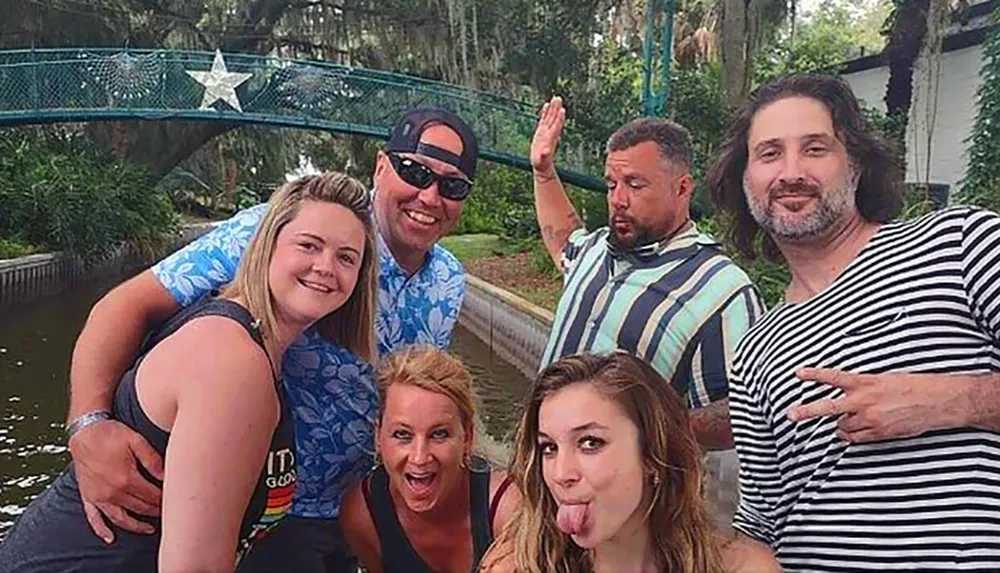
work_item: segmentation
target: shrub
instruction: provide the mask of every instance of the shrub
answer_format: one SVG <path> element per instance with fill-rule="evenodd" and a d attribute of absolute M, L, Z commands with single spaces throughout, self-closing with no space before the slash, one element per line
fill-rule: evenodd
<path fill-rule="evenodd" d="M 0 137 L 0 237 L 49 249 L 71 251 L 89 264 L 108 254 L 124 242 L 150 254 L 163 243 L 167 233 L 176 228 L 176 219 L 170 202 L 164 195 L 150 191 L 150 182 L 145 170 L 133 164 L 100 154 L 85 140 L 71 133 L 47 132 L 38 129 L 12 132 Z"/>
<path fill-rule="evenodd" d="M 0 238 L 0 259 L 9 259 L 22 257 L 37 253 L 41 250 L 36 247 L 22 243 L 7 239 Z"/>

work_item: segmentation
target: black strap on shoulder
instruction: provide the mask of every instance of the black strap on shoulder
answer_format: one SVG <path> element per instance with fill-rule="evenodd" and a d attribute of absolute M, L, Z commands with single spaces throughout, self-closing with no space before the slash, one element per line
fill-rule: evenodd
<path fill-rule="evenodd" d="M 490 499 L 490 478 L 491 474 L 487 461 L 476 457 L 471 465 L 481 465 L 486 467 L 485 471 L 470 471 L 470 516 L 473 546 L 473 571 L 478 571 L 479 562 L 493 541 L 493 537 L 490 525 L 489 513 Z"/>
<path fill-rule="evenodd" d="M 232 319 L 241 325 L 264 352 L 271 367 L 272 376 L 274 372 L 274 365 L 265 345 L 258 322 L 245 307 L 231 300 L 213 296 L 209 296 L 189 306 L 182 309 L 169 318 L 160 329 L 148 337 L 144 342 L 142 354 L 146 353 L 157 344 L 174 333 L 182 326 L 193 319 L 205 316 L 222 316 Z"/>
<path fill-rule="evenodd" d="M 379 465 L 370 477 L 370 485 L 366 499 L 379 539 L 384 572 L 389 573 L 433 573 L 410 543 L 398 519 L 390 494 L 388 476 L 383 466 Z"/>

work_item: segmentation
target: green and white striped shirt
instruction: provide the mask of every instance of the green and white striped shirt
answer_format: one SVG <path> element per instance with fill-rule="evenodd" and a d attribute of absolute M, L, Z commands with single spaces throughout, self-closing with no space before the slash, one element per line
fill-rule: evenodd
<path fill-rule="evenodd" d="M 562 262 L 565 284 L 542 363 L 542 367 L 561 357 L 585 351 L 599 353 L 623 349 L 647 361 L 687 399 L 690 408 L 702 407 L 728 396 L 727 375 L 736 344 L 763 313 L 764 304 L 748 276 L 723 253 L 719 244 L 693 226 L 664 241 L 619 253 L 608 241 L 609 229 L 605 227 L 591 233 L 579 228 L 571 235 L 563 252 Z"/>

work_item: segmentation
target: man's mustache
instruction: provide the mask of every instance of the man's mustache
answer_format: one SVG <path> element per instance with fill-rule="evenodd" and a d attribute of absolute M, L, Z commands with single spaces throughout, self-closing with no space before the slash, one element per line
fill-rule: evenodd
<path fill-rule="evenodd" d="M 779 198 L 792 195 L 799 196 L 818 197 L 822 195 L 819 186 L 800 182 L 795 183 L 781 184 L 772 188 L 769 192 L 768 200 L 772 201 Z"/>
<path fill-rule="evenodd" d="M 612 214 L 610 221 L 612 225 L 619 223 L 626 223 L 634 226 L 635 221 L 632 217 L 622 214 Z"/>

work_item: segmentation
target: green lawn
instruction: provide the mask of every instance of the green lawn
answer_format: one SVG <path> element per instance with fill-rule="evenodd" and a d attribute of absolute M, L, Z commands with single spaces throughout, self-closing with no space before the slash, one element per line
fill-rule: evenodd
<path fill-rule="evenodd" d="M 503 244 L 497 235 L 487 234 L 469 234 L 448 236 L 441 239 L 440 244 L 454 255 L 465 265 L 488 256 L 504 254 Z"/>

